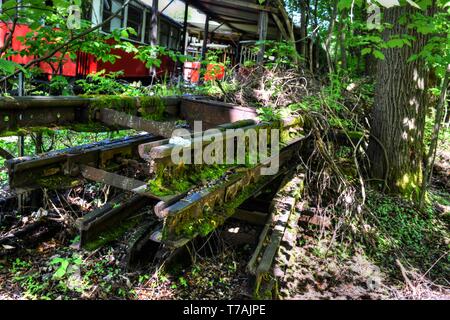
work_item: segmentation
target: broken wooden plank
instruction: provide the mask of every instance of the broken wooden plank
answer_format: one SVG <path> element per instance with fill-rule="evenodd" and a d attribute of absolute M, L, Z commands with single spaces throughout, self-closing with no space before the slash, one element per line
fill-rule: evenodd
<path fill-rule="evenodd" d="M 270 269 L 274 258 L 279 246 L 288 222 L 290 216 L 295 206 L 296 199 L 292 198 L 286 198 L 283 202 L 276 205 L 276 210 L 280 210 L 281 214 L 277 215 L 276 220 L 271 222 L 276 225 L 272 228 L 272 233 L 269 245 L 267 246 L 261 259 L 261 261 L 256 271 L 257 274 L 267 273 Z M 279 208 L 281 204 L 283 208 Z"/>
<path fill-rule="evenodd" d="M 167 196 L 159 196 L 155 195 L 149 191 L 147 183 L 142 181 L 130 178 L 113 173 L 108 172 L 103 170 L 83 165 L 79 167 L 83 176 L 83 177 L 89 180 L 106 184 L 122 190 L 130 192 L 163 202 L 164 203 L 170 203 L 179 199 L 184 195 L 182 194 L 178 194 Z"/>
<path fill-rule="evenodd" d="M 109 109 L 100 109 L 98 120 L 107 125 L 111 126 L 115 126 L 132 129 L 139 131 L 143 131 L 162 137 L 167 138 L 171 137 L 173 133 L 177 128 L 177 122 L 175 121 L 163 122 L 147 120 L 136 116 L 127 114 L 123 112 L 119 112 L 115 110 Z"/>
<path fill-rule="evenodd" d="M 298 191 L 302 192 L 304 184 L 304 175 L 293 172 L 287 176 L 273 201 L 273 207 L 271 211 L 271 217 L 265 227 L 257 247 L 250 261 L 247 266 L 247 271 L 256 277 L 254 294 L 255 298 L 260 298 L 262 292 L 266 295 L 274 289 L 275 280 L 272 274 L 269 273 L 273 264 L 281 243 L 284 238 L 288 223 L 292 221 L 292 217 L 299 195 Z"/>
<path fill-rule="evenodd" d="M 247 266 L 247 271 L 257 277 L 257 284 L 261 279 L 261 275 L 268 272 L 271 266 L 280 243 L 282 239 L 290 216 L 295 208 L 295 206 L 297 199 L 293 194 L 297 193 L 299 187 L 301 190 L 304 181 L 296 177 L 292 178 L 292 172 L 283 182 L 276 196 L 272 202 L 272 209 L 270 213 L 270 218 L 267 222 L 260 237 L 258 245 L 251 258 Z M 267 246 L 264 246 L 269 235 L 271 237 Z"/>
<path fill-rule="evenodd" d="M 89 180 L 102 183 L 124 190 L 134 192 L 135 190 L 139 190 L 146 186 L 146 183 L 138 180 L 112 173 L 92 167 L 84 165 L 80 165 L 80 171 L 83 177 Z"/>
<path fill-rule="evenodd" d="M 151 160 L 150 155 L 151 150 L 154 148 L 170 144 L 171 139 L 165 139 L 157 141 L 144 144 L 139 146 L 139 153 L 142 159 L 149 161 Z M 223 124 L 218 126 L 217 129 L 222 131 L 230 129 L 236 129 L 249 126 L 257 124 L 255 120 L 250 119 L 248 120 L 243 120 L 231 123 Z M 198 132 L 196 133 L 192 133 L 186 136 L 182 135 L 178 137 L 189 139 L 192 139 L 197 137 L 201 137 L 203 134 L 203 132 Z"/>
<path fill-rule="evenodd" d="M 106 184 L 119 189 L 131 192 L 154 199 L 161 201 L 168 201 L 173 198 L 172 196 L 164 197 L 157 196 L 148 191 L 147 183 L 142 181 L 130 178 L 85 165 L 80 165 L 80 171 L 83 177 L 89 180 Z"/>

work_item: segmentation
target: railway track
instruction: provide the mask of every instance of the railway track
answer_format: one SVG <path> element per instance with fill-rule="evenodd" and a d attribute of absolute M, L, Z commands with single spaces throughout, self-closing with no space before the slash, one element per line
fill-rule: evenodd
<path fill-rule="evenodd" d="M 270 218 L 270 201 L 257 199 L 268 187 L 277 190 L 281 178 L 296 165 L 296 155 L 306 138 L 303 134 L 303 122 L 290 119 L 275 123 L 259 123 L 252 119 L 244 119 L 249 116 L 243 110 L 239 110 L 237 122 L 216 125 L 216 133 L 191 132 L 188 137 L 190 142 L 182 147 L 183 152 L 192 152 L 193 146 L 199 143 L 203 152 L 213 142 L 232 143 L 234 153 L 238 147 L 236 137 L 228 137 L 225 133 L 227 129 L 256 130 L 281 129 L 282 146 L 280 151 L 253 165 L 232 165 L 221 169 L 220 174 L 211 181 L 192 180 L 188 187 L 168 193 L 156 192 L 149 182 L 159 179 L 178 179 L 177 172 L 179 165 L 172 162 L 171 155 L 179 146 L 165 135 L 148 134 L 86 145 L 32 157 L 7 160 L 10 187 L 18 194 L 24 194 L 41 189 L 62 189 L 82 185 L 88 181 L 107 185 L 122 191 L 122 195 L 79 219 L 77 225 L 80 235 L 80 246 L 92 250 L 117 238 L 126 232 L 132 232 L 128 246 L 127 261 L 130 269 L 143 265 L 154 258 L 172 256 L 195 238 L 206 236 L 230 219 L 237 219 L 243 222 L 263 226 Z M 146 120 L 107 109 L 99 113 L 101 118 L 112 125 L 119 118 L 120 125 L 138 129 L 147 126 Z M 208 170 L 209 166 L 185 165 L 181 173 L 185 176 Z M 275 161 L 280 164 L 277 174 L 266 176 L 261 173 Z M 265 210 L 255 210 L 262 203 Z M 148 214 L 141 214 L 145 207 Z M 208 119 L 210 126 L 215 121 Z M 122 173 L 125 167 L 129 173 Z M 154 126 L 149 131 L 157 131 Z"/>

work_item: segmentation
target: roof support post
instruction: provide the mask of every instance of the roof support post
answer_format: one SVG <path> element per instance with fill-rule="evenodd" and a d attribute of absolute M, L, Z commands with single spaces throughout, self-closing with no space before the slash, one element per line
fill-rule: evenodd
<path fill-rule="evenodd" d="M 206 17 L 206 18 L 204 30 L 204 36 L 202 52 L 202 61 L 205 61 L 206 57 L 207 50 L 207 46 L 209 35 L 209 26 L 210 18 L 207 14 Z"/>
<path fill-rule="evenodd" d="M 151 34 L 150 45 L 155 46 L 158 44 L 158 11 L 159 1 L 157 0 L 153 0 L 152 3 L 152 9 L 150 23 L 151 30 Z"/>
<path fill-rule="evenodd" d="M 268 24 L 269 19 L 268 12 L 266 11 L 260 11 L 258 27 L 258 31 L 260 44 L 260 48 L 257 59 L 257 63 L 260 64 L 263 62 L 265 51 L 265 42 L 267 38 Z"/>
<path fill-rule="evenodd" d="M 158 22 L 159 1 L 157 0 L 153 0 L 152 3 L 152 8 L 150 22 L 150 28 L 151 26 L 150 35 L 150 45 L 153 46 L 157 46 L 158 44 L 159 23 Z M 156 77 L 156 69 L 157 68 L 153 67 L 150 71 L 150 73 L 152 77 Z"/>
<path fill-rule="evenodd" d="M 188 37 L 188 21 L 189 3 L 191 1 L 187 0 L 185 2 L 185 8 L 183 24 L 183 34 L 182 41 L 183 39 L 182 47 L 182 51 L 185 56 L 186 54 L 187 45 Z"/>

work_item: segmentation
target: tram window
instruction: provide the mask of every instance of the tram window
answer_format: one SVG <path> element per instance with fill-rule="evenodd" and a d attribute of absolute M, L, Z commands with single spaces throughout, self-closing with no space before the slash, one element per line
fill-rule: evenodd
<path fill-rule="evenodd" d="M 123 5 L 123 0 L 103 0 L 103 21 L 107 19 L 120 9 Z M 106 32 L 110 32 L 116 29 L 118 29 L 122 28 L 123 24 L 123 9 L 120 14 L 104 25 L 102 29 Z"/>
<path fill-rule="evenodd" d="M 137 35 L 130 34 L 129 36 L 131 40 L 132 39 L 141 41 L 142 34 L 143 28 L 144 10 L 141 8 L 131 5 L 129 5 L 128 11 L 128 15 L 127 26 L 132 28 L 136 31 Z"/>
<path fill-rule="evenodd" d="M 170 25 L 167 23 L 163 21 L 161 21 L 160 24 L 160 46 L 168 47 L 169 46 L 170 30 Z"/>
<path fill-rule="evenodd" d="M 180 34 L 179 30 L 175 29 L 177 28 L 172 28 L 171 31 L 171 33 L 169 47 L 171 49 L 176 50 L 178 49 Z"/>
<path fill-rule="evenodd" d="M 145 36 L 145 42 L 150 43 L 151 41 L 151 27 L 152 29 L 151 22 L 151 11 L 149 10 L 147 10 L 145 14 L 146 16 Z"/>

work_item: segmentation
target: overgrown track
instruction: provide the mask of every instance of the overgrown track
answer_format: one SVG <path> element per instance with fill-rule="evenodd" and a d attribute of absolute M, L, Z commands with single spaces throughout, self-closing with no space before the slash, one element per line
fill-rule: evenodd
<path fill-rule="evenodd" d="M 75 183 L 79 182 L 80 172 L 80 165 L 89 165 L 101 168 L 113 167 L 118 168 L 120 159 L 134 159 L 139 158 L 138 150 L 139 145 L 158 140 L 158 138 L 152 135 L 140 135 L 111 141 L 109 140 L 48 153 L 41 155 L 30 157 L 25 157 L 13 159 L 6 162 L 9 174 L 9 187 L 19 192 L 29 190 L 35 188 L 45 187 L 51 189 L 68 187 L 72 187 Z"/>
<path fill-rule="evenodd" d="M 133 268 L 153 256 L 165 256 L 161 252 L 170 252 L 184 246 L 198 236 L 206 236 L 232 217 L 237 216 L 244 220 L 261 224 L 269 217 L 264 213 L 239 209 L 242 204 L 259 194 L 296 164 L 296 156 L 304 141 L 302 119 L 290 119 L 268 123 L 257 123 L 242 107 L 235 111 L 232 107 L 228 112 L 231 118 L 236 117 L 237 122 L 218 125 L 215 133 L 200 132 L 192 133 L 188 144 L 183 146 L 183 152 L 191 153 L 199 142 L 202 152 L 213 142 L 233 145 L 233 154 L 237 154 L 238 138 L 224 134 L 227 129 L 240 129 L 244 132 L 279 129 L 282 146 L 281 150 L 256 165 L 232 165 L 221 171 L 217 177 L 205 184 L 204 179 L 193 178 L 197 173 L 201 178 L 203 170 L 209 170 L 208 166 L 186 165 L 180 172 L 178 164 L 172 163 L 171 156 L 178 145 L 172 144 L 170 139 L 159 138 L 154 135 L 143 135 L 112 141 L 105 141 L 37 156 L 9 160 L 7 164 L 10 176 L 10 186 L 19 193 L 40 189 L 64 189 L 90 181 L 110 186 L 125 191 L 123 195 L 79 219 L 77 225 L 80 231 L 80 246 L 93 249 L 115 239 L 128 230 L 135 230 L 129 244 L 128 259 L 129 267 Z M 120 124 L 138 129 L 143 127 L 158 130 L 156 123 L 112 110 L 102 109 L 99 116 L 113 126 L 115 119 L 120 119 Z M 157 192 L 149 186 L 148 181 L 178 179 L 180 174 L 190 179 L 189 187 L 166 193 Z M 279 163 L 279 172 L 273 175 L 263 175 L 262 171 L 270 166 L 273 161 Z M 145 207 L 151 214 L 140 214 Z M 216 120 L 207 118 L 210 126 Z M 206 103 L 199 108 L 207 108 Z"/>
<path fill-rule="evenodd" d="M 89 125 L 94 121 L 98 124 L 102 124 L 100 120 L 95 118 L 96 111 L 105 108 L 112 108 L 119 111 L 130 113 L 135 116 L 139 111 L 144 114 L 152 114 L 163 111 L 167 114 L 177 117 L 179 113 L 181 99 L 177 97 L 126 97 L 102 96 L 90 98 L 78 97 L 50 97 L 44 96 L 40 97 L 34 96 L 32 97 L 0 97 L 0 135 L 17 135 L 18 131 L 25 131 L 41 127 L 49 128 L 65 126 Z M 164 110 L 157 110 L 160 104 Z"/>

